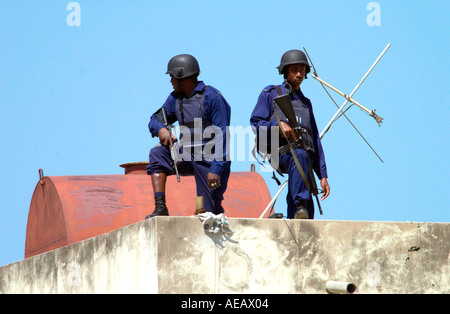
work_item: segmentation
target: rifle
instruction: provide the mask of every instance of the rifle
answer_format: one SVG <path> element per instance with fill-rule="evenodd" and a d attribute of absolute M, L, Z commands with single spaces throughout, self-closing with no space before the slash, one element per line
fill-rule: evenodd
<path fill-rule="evenodd" d="M 174 168 L 176 173 L 178 183 L 179 181 L 180 183 L 180 177 L 177 166 L 178 160 L 177 160 L 172 139 L 172 124 L 169 123 L 167 117 L 166 109 L 167 108 L 163 107 L 161 109 L 163 121 L 164 124 L 169 131 L 170 133 L 170 137 L 169 139 L 171 159 L 172 159 Z"/>
<path fill-rule="evenodd" d="M 306 130 L 300 126 L 297 120 L 289 94 L 283 94 L 285 95 L 280 95 L 274 98 L 274 110 L 276 118 L 281 130 L 287 141 L 292 155 L 295 163 L 299 172 L 302 177 L 305 184 L 309 191 L 315 196 L 319 209 L 321 215 L 324 215 L 319 201 L 318 194 L 319 194 L 308 152 L 308 147 L 311 147 L 311 143 L 309 143 L 309 137 Z M 294 146 L 288 138 L 281 127 L 281 122 L 275 104 L 276 103 L 288 120 L 291 127 L 293 129 L 296 136 L 297 140 L 294 144 L 298 147 L 302 148 L 305 151 L 308 163 L 308 168 L 310 176 L 310 183 L 307 178 L 302 168 L 294 151 Z"/>
<path fill-rule="evenodd" d="M 311 150 L 314 144 L 310 142 L 307 129 L 301 127 L 296 117 L 289 94 L 283 94 L 285 95 L 280 95 L 274 98 L 274 100 L 288 120 L 290 125 L 293 130 L 295 134 L 297 139 L 295 144 L 306 151 Z"/>

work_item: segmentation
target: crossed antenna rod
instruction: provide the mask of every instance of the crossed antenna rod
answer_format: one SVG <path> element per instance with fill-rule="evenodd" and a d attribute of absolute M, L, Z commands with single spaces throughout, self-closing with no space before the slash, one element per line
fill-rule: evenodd
<path fill-rule="evenodd" d="M 382 163 L 383 161 L 373 148 L 359 131 L 356 127 L 345 114 L 345 113 L 353 104 L 356 105 L 375 119 L 380 127 L 383 119 L 383 118 L 375 114 L 375 110 L 370 110 L 360 104 L 351 97 L 356 93 L 356 92 L 371 72 L 387 51 L 391 45 L 388 44 L 372 65 L 351 93 L 350 95 L 347 95 L 330 84 L 319 78 L 315 67 L 305 48 L 304 49 L 307 56 L 311 63 L 314 70 L 314 74 L 312 76 L 321 83 L 321 85 L 327 93 L 338 109 L 336 113 L 322 131 L 320 135 L 321 140 L 326 133 L 327 133 L 331 126 L 337 119 L 343 115 L 371 149 L 378 158 L 379 158 Z M 343 104 L 339 107 L 332 97 L 328 92 L 325 86 L 326 86 L 333 90 L 342 96 L 346 99 Z M 343 110 L 349 101 L 351 104 L 345 111 Z"/>
<path fill-rule="evenodd" d="M 371 72 L 387 51 L 390 48 L 391 44 L 388 44 L 369 69 L 360 81 L 353 90 L 350 95 L 346 95 L 332 86 L 321 79 L 317 76 L 317 72 L 314 70 L 313 78 L 326 85 L 338 93 L 342 95 L 346 99 L 344 102 L 321 133 L 320 136 L 321 139 L 330 128 L 333 123 L 340 117 L 339 114 L 344 115 L 347 110 L 353 105 L 351 104 L 344 112 L 343 110 L 349 101 L 350 102 L 356 105 L 365 111 L 370 115 L 375 118 L 375 119 L 379 125 L 381 124 L 383 119 L 375 114 L 375 110 L 371 111 L 356 102 L 351 98 L 356 92 Z M 304 47 L 305 51 L 306 53 L 306 49 Z"/>
<path fill-rule="evenodd" d="M 318 77 L 317 72 L 305 48 L 303 48 L 314 70 L 313 77 L 320 82 L 322 86 L 332 100 L 339 109 L 332 118 L 321 133 L 320 138 L 322 139 L 323 137 L 328 131 L 333 123 L 339 118 L 343 115 L 349 122 L 375 154 L 383 163 L 383 161 L 380 157 L 364 137 L 345 114 L 345 113 L 353 104 L 356 105 L 375 119 L 380 127 L 383 119 L 383 118 L 375 114 L 375 110 L 370 110 L 366 108 L 353 99 L 352 97 L 356 92 L 371 72 L 387 51 L 390 48 L 391 44 L 389 43 L 375 61 L 351 93 L 350 95 L 347 95 L 331 85 L 322 79 Z M 284 189 L 288 182 L 287 179 L 281 186 L 274 197 L 272 199 L 259 218 L 262 219 L 267 212 L 273 207 L 282 190 Z M 339 107 L 332 97 L 328 92 L 325 86 L 326 86 L 333 90 L 345 98 L 344 103 Z M 349 101 L 351 104 L 345 111 L 343 110 Z"/>

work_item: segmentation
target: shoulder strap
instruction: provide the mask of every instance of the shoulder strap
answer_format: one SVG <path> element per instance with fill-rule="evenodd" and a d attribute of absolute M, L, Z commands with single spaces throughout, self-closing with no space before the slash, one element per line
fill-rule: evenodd
<path fill-rule="evenodd" d="M 282 95 L 282 92 L 280 86 L 276 85 L 273 85 L 276 90 L 278 94 L 278 95 Z"/>
<path fill-rule="evenodd" d="M 202 98 L 205 91 L 208 86 L 209 85 L 205 85 L 201 91 L 198 92 L 197 91 L 195 95 L 197 99 L 201 99 Z"/>
<path fill-rule="evenodd" d="M 282 95 L 282 92 L 280 86 L 273 84 L 275 85 L 268 85 L 264 90 L 264 92 L 269 92 L 274 89 L 277 91 L 278 95 Z"/>

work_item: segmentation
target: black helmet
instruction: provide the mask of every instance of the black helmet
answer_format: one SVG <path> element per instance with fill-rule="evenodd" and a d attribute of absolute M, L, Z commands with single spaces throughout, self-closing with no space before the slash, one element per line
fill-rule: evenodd
<path fill-rule="evenodd" d="M 279 74 L 283 74 L 283 69 L 284 71 L 285 66 L 293 64 L 305 64 L 306 66 L 306 74 L 310 73 L 310 66 L 306 56 L 302 51 L 298 50 L 290 50 L 286 52 L 282 56 L 281 60 L 280 65 L 277 67 L 279 71 Z"/>
<path fill-rule="evenodd" d="M 186 54 L 180 54 L 170 59 L 168 65 L 166 74 L 172 74 L 175 78 L 179 79 L 183 79 L 200 73 L 199 65 L 196 59 L 192 55 Z"/>

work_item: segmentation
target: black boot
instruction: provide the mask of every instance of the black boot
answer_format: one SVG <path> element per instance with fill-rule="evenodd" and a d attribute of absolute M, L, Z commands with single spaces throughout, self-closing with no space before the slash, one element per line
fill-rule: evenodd
<path fill-rule="evenodd" d="M 168 208 L 166 206 L 165 200 L 165 196 L 156 196 L 155 199 L 155 209 L 153 213 L 149 215 L 148 215 L 144 218 L 147 219 L 151 218 L 155 216 L 169 216 Z"/>
<path fill-rule="evenodd" d="M 307 209 L 306 201 L 302 200 L 301 202 L 296 205 L 297 210 L 294 215 L 294 219 L 309 219 L 309 215 Z"/>

